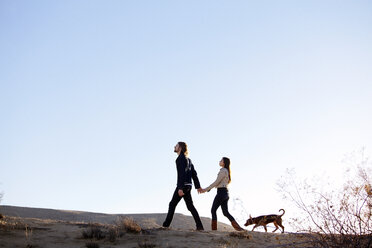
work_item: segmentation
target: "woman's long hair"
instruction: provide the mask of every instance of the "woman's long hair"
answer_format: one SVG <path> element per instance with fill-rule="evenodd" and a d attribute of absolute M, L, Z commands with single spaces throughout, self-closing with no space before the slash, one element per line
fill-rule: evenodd
<path fill-rule="evenodd" d="M 221 158 L 223 159 L 224 165 L 224 169 L 225 167 L 228 171 L 229 181 L 230 184 L 231 180 L 231 174 L 230 163 L 230 159 L 226 157 Z"/>

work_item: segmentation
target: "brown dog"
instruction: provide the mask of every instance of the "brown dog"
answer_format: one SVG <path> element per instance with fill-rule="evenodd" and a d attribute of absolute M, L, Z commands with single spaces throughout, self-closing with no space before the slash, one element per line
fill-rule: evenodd
<path fill-rule="evenodd" d="M 253 231 L 256 227 L 260 226 L 264 226 L 265 231 L 267 232 L 267 228 L 266 225 L 270 223 L 272 223 L 274 224 L 276 228 L 273 232 L 275 232 L 277 229 L 278 231 L 279 225 L 282 229 L 282 233 L 284 233 L 284 226 L 282 225 L 282 221 L 281 217 L 285 214 L 285 210 L 283 209 L 278 210 L 284 212 L 280 215 L 266 215 L 253 218 L 250 215 L 250 218 L 246 221 L 245 226 L 255 224 L 255 225 L 252 230 Z"/>

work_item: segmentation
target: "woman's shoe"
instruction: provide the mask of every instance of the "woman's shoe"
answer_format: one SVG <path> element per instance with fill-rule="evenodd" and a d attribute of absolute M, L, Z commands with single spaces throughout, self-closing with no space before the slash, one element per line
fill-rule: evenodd
<path fill-rule="evenodd" d="M 232 221 L 231 224 L 236 231 L 244 231 L 244 229 L 240 227 L 238 223 L 236 221 Z"/>
<path fill-rule="evenodd" d="M 217 230 L 217 220 L 212 220 L 211 225 L 211 229 L 213 230 Z"/>

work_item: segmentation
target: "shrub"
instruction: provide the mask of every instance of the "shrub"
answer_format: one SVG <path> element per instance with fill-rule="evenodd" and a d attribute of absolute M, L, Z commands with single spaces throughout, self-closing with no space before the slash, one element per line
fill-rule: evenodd
<path fill-rule="evenodd" d="M 100 226 L 92 224 L 90 224 L 90 226 L 85 230 L 83 230 L 82 235 L 84 239 L 95 239 L 100 240 L 105 238 L 105 233 L 102 231 Z"/>
<path fill-rule="evenodd" d="M 138 243 L 138 247 L 141 248 L 155 248 L 156 246 L 156 244 L 144 242 L 140 243 Z"/>
<path fill-rule="evenodd" d="M 110 227 L 108 230 L 108 240 L 111 242 L 116 242 L 116 241 L 118 237 L 122 237 L 123 235 L 123 233 L 120 233 L 117 227 Z"/>
<path fill-rule="evenodd" d="M 125 218 L 120 219 L 116 224 L 119 230 L 124 230 L 125 232 L 132 233 L 140 233 L 142 230 L 140 226 L 131 218 L 129 218 L 125 217 Z"/>
<path fill-rule="evenodd" d="M 98 243 L 90 242 L 91 243 L 86 243 L 86 247 L 89 248 L 99 248 L 100 247 Z"/>
<path fill-rule="evenodd" d="M 372 170 L 371 163 L 362 155 L 360 160 L 354 165 L 353 169 L 347 170 L 346 179 L 342 188 L 334 190 L 332 190 L 329 184 L 326 191 L 318 187 L 315 182 L 309 184 L 307 181 L 299 182 L 296 178 L 294 171 L 287 171 L 287 175 L 278 182 L 279 189 L 283 194 L 283 198 L 288 199 L 300 210 L 299 215 L 300 217 L 294 220 L 295 226 L 298 231 L 311 233 L 313 247 L 333 248 L 334 247 L 353 248 L 372 247 L 372 203 L 371 180 Z"/>
<path fill-rule="evenodd" d="M 242 239 L 250 239 L 251 237 L 251 236 L 247 234 L 249 233 L 243 232 L 232 232 L 228 235 L 231 237 Z"/>

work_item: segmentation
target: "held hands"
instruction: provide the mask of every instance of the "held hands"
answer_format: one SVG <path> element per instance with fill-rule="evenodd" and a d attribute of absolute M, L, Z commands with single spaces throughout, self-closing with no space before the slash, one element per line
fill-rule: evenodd
<path fill-rule="evenodd" d="M 197 189 L 197 190 L 199 194 L 207 192 L 205 191 L 207 190 L 201 188 Z"/>

